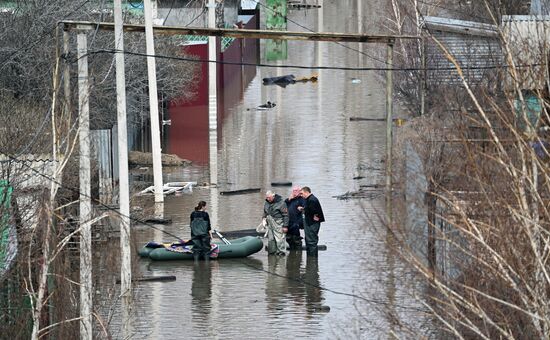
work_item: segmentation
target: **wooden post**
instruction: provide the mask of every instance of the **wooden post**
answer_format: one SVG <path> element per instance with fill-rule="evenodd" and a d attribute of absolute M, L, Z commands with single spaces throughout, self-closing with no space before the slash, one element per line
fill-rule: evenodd
<path fill-rule="evenodd" d="M 90 166 L 90 145 L 89 122 L 89 92 L 88 69 L 87 46 L 87 36 L 85 31 L 78 33 L 77 38 L 78 71 L 79 125 L 80 164 L 79 168 L 80 190 L 80 228 L 81 226 L 80 238 L 80 338 L 91 340 L 93 335 L 92 322 L 92 260 L 91 253 L 92 249 L 91 242 L 91 188 L 90 179 L 91 175 Z"/>
<path fill-rule="evenodd" d="M 120 222 L 121 271 L 121 295 L 130 295 L 131 291 L 131 258 L 130 235 L 130 221 L 129 217 L 130 213 L 129 186 L 128 161 L 127 138 L 127 123 L 124 55 L 123 24 L 121 4 L 121 0 L 114 0 L 115 41 L 115 49 L 120 52 L 116 54 L 116 78 L 117 100 L 117 124 L 119 179 L 119 200 Z M 123 324 L 127 324 L 128 320 L 123 320 Z"/>
<path fill-rule="evenodd" d="M 218 150 L 217 145 L 217 118 L 218 114 L 217 109 L 217 65 L 215 61 L 217 60 L 217 38 L 214 36 L 209 36 L 208 41 L 208 57 L 210 61 L 208 65 L 209 103 L 209 159 L 210 183 L 216 185 L 218 178 L 218 165 L 217 154 Z M 215 0 L 208 0 L 208 22 L 209 28 L 216 28 L 216 4 Z"/>
<path fill-rule="evenodd" d="M 388 226 L 391 226 L 392 222 L 392 128 L 393 120 L 392 122 L 393 109 L 392 105 L 393 95 L 393 70 L 392 72 L 393 64 L 393 42 L 387 43 L 387 66 L 388 70 L 386 72 L 386 108 L 387 112 L 386 119 L 386 213 Z"/>
<path fill-rule="evenodd" d="M 152 11 L 151 0 L 144 0 L 145 33 L 146 35 L 146 46 L 148 73 L 149 97 L 150 115 L 153 165 L 155 200 L 156 203 L 164 203 L 161 154 L 160 131 L 159 120 L 156 70 L 155 53 L 153 32 L 152 23 Z"/>

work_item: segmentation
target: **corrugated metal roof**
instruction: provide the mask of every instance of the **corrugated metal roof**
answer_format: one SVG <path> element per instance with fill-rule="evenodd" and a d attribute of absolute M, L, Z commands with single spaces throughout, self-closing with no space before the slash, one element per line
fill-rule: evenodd
<path fill-rule="evenodd" d="M 489 24 L 462 20 L 438 17 L 426 16 L 423 21 L 424 27 L 429 30 L 435 30 L 445 32 L 459 33 L 460 34 L 482 36 L 487 36 L 496 37 L 498 33 L 497 26 Z"/>

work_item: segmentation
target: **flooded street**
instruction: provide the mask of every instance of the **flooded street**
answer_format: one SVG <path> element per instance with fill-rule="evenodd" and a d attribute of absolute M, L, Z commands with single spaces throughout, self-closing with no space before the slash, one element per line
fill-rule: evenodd
<path fill-rule="evenodd" d="M 165 214 L 174 220 L 171 225 L 157 227 L 185 238 L 189 235 L 189 215 L 199 200 L 206 200 L 214 228 L 224 231 L 253 228 L 261 221 L 265 190 L 272 190 L 287 198 L 291 187 L 271 187 L 271 182 L 290 181 L 296 185 L 309 186 L 322 204 L 327 221 L 321 225 L 320 242 L 329 248 L 319 252 L 318 259 L 307 257 L 305 252 L 291 253 L 285 257 L 268 256 L 264 250 L 247 258 L 204 262 L 154 262 L 136 258 L 141 275 L 176 275 L 176 281 L 140 283 L 136 284 L 133 326 L 133 338 L 197 337 L 239 339 L 310 338 L 390 338 L 392 318 L 387 315 L 408 304 L 400 291 L 398 263 L 388 247 L 380 217 L 384 211 L 384 195 L 371 199 L 337 200 L 334 196 L 358 190 L 360 185 L 383 183 L 385 140 L 385 122 L 350 122 L 349 117 L 383 118 L 385 114 L 385 86 L 382 75 L 371 71 L 317 70 L 258 67 L 256 76 L 247 88 L 239 105 L 227 108 L 219 132 L 219 180 L 217 189 L 197 188 L 190 194 L 166 197 Z M 350 1 L 323 1 L 321 9 L 289 11 L 288 31 L 305 30 L 293 22 L 320 32 L 358 32 L 361 27 L 372 33 L 381 33 L 373 25 L 384 16 L 381 9 L 368 13 L 359 7 L 381 8 L 384 1 L 371 0 L 362 4 Z M 284 65 L 351 67 L 382 66 L 368 57 L 385 58 L 383 45 L 363 45 L 288 41 L 288 59 L 275 62 Z M 166 173 L 165 181 L 196 181 L 200 183 L 208 181 L 208 167 L 193 166 L 185 169 Z M 262 85 L 262 78 L 293 73 L 298 78 L 318 74 L 318 82 L 290 84 L 286 88 Z M 133 233 L 140 245 L 149 240 L 172 240 L 160 231 L 140 226 Z M 219 191 L 262 187 L 261 192 L 234 196 L 219 195 Z M 255 107 L 268 101 L 275 102 L 277 107 L 258 112 Z M 265 58 L 265 45 L 262 41 L 262 63 L 269 63 Z M 367 13 L 367 17 L 356 19 L 357 10 Z"/>

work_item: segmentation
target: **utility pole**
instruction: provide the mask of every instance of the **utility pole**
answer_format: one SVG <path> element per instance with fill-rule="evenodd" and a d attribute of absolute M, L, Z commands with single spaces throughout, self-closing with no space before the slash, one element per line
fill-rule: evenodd
<path fill-rule="evenodd" d="M 80 338 L 84 340 L 91 340 L 93 335 L 92 324 L 92 287 L 91 226 L 90 222 L 91 218 L 91 188 L 90 179 L 91 175 L 90 166 L 90 145 L 89 122 L 89 92 L 88 69 L 87 46 L 87 36 L 85 31 L 80 31 L 77 35 L 78 75 L 79 121 L 79 127 L 80 163 L 79 168 L 80 190 L 80 218 L 79 222 L 81 230 L 80 237 Z"/>
<path fill-rule="evenodd" d="M 155 203 L 164 203 L 163 186 L 162 171 L 161 152 L 158 101 L 156 70 L 155 53 L 152 22 L 152 11 L 151 0 L 144 0 L 145 33 L 146 35 L 146 46 L 148 73 L 149 97 L 151 129 L 153 167 Z"/>
<path fill-rule="evenodd" d="M 121 6 L 121 0 L 114 0 L 115 41 L 115 49 L 117 52 L 115 56 L 116 62 L 116 79 L 117 101 L 117 122 L 119 169 L 119 195 L 120 227 L 121 265 L 121 295 L 130 295 L 131 289 L 131 259 L 130 236 L 130 221 L 129 217 L 130 213 L 129 192 L 128 158 L 127 141 L 127 120 L 126 103 L 124 49 L 122 9 Z M 122 320 L 125 325 L 128 320 Z"/>
<path fill-rule="evenodd" d="M 218 169 L 217 154 L 218 150 L 217 145 L 217 68 L 217 38 L 214 36 L 209 36 L 208 41 L 208 58 L 210 61 L 208 65 L 209 87 L 209 157 L 210 183 L 216 185 L 218 178 Z M 209 28 L 216 28 L 216 0 L 208 0 L 208 24 Z"/>
<path fill-rule="evenodd" d="M 63 73 L 64 87 L 65 107 L 66 109 L 67 119 L 71 119 L 72 108 L 71 103 L 70 75 L 70 64 L 68 60 L 69 52 L 69 34 L 67 31 L 63 31 L 63 53 L 65 57 L 65 61 Z"/>
<path fill-rule="evenodd" d="M 392 222 L 392 139 L 393 109 L 392 105 L 393 95 L 393 70 L 392 72 L 393 64 L 393 42 L 389 42 L 387 45 L 387 64 L 388 69 L 386 72 L 386 108 L 387 112 L 386 121 L 386 210 L 388 226 L 391 226 Z"/>

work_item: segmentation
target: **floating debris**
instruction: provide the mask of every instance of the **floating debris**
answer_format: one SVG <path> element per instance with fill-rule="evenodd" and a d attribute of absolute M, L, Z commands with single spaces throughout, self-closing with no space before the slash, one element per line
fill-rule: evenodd
<path fill-rule="evenodd" d="M 244 194 L 251 193 L 260 192 L 261 188 L 247 188 L 249 189 L 243 189 L 226 191 L 222 191 L 221 190 L 220 195 L 231 195 Z"/>
<path fill-rule="evenodd" d="M 276 106 L 276 103 L 268 101 L 266 102 L 268 103 L 260 105 L 255 109 L 260 110 L 267 110 Z"/>
<path fill-rule="evenodd" d="M 158 224 L 170 224 L 172 223 L 172 219 L 170 218 L 163 218 L 151 217 L 146 219 L 143 221 L 147 223 Z"/>
<path fill-rule="evenodd" d="M 153 276 L 134 278 L 133 277 L 132 282 L 161 282 L 176 281 L 176 276 L 172 275 L 167 275 L 165 276 Z M 117 278 L 116 282 L 117 284 L 121 284 L 121 280 Z"/>
<path fill-rule="evenodd" d="M 368 184 L 364 185 L 360 185 L 360 188 L 369 188 L 380 189 L 384 188 L 384 185 L 380 184 Z"/>
<path fill-rule="evenodd" d="M 313 75 L 309 77 L 305 77 L 297 78 L 292 74 L 288 75 L 286 75 L 274 77 L 269 77 L 263 78 L 263 85 L 277 85 L 284 88 L 288 85 L 297 83 L 298 82 L 317 82 L 318 78 L 318 75 Z"/>
<path fill-rule="evenodd" d="M 288 186 L 292 186 L 292 182 L 271 182 L 271 186 L 278 187 Z"/>
<path fill-rule="evenodd" d="M 367 190 L 361 189 L 358 191 L 349 191 L 341 195 L 335 196 L 332 197 L 335 198 L 339 200 L 362 199 L 367 199 L 371 200 L 379 198 L 383 194 L 381 190 Z"/>
<path fill-rule="evenodd" d="M 386 120 L 386 118 L 377 118 L 359 117 L 350 117 L 349 120 L 352 121 L 370 121 L 385 122 Z M 403 125 L 406 121 L 405 119 L 399 118 L 393 118 L 395 119 L 391 120 L 399 126 Z"/>
<path fill-rule="evenodd" d="M 321 5 L 315 4 L 308 4 L 304 2 L 295 0 L 293 1 L 291 0 L 287 2 L 288 7 L 291 9 L 304 9 L 321 8 Z"/>
<path fill-rule="evenodd" d="M 357 167 L 357 170 L 360 171 L 380 171 L 384 170 L 382 168 L 370 165 L 363 164 L 359 164 Z M 380 163 L 382 163 L 381 161 Z"/>
<path fill-rule="evenodd" d="M 162 189 L 164 195 L 166 195 L 186 192 L 187 193 L 192 193 L 193 187 L 197 185 L 197 182 L 169 182 L 164 185 Z M 149 186 L 140 192 L 140 195 L 150 194 L 154 194 L 154 186 Z"/>

